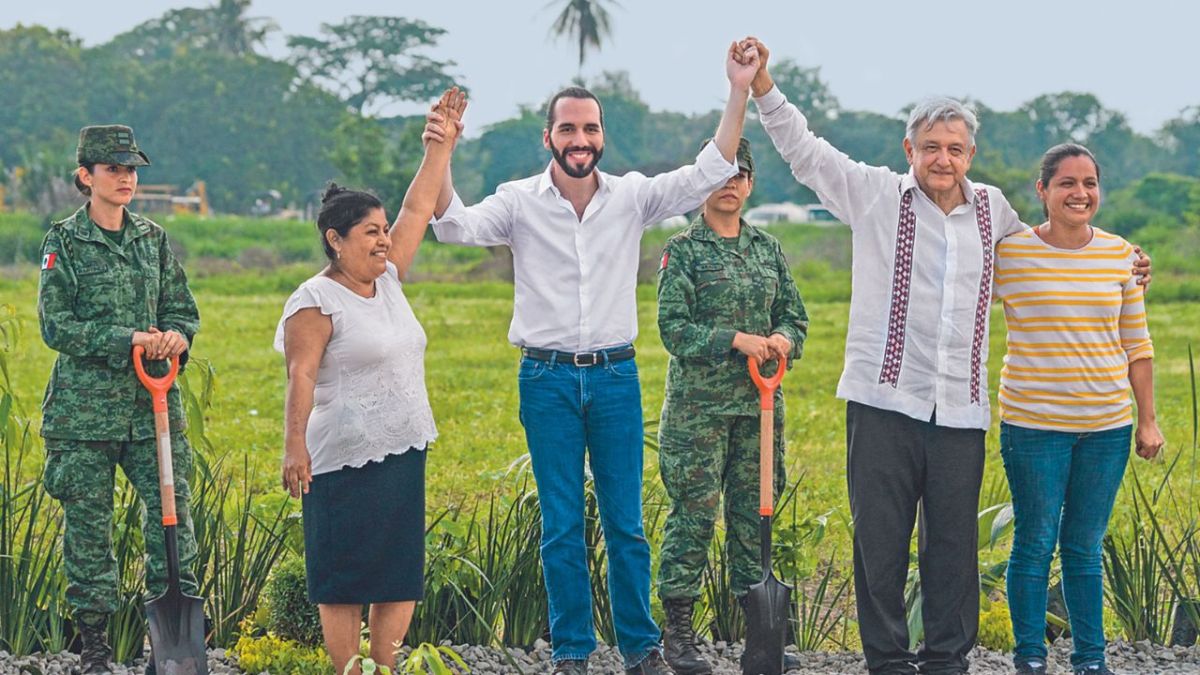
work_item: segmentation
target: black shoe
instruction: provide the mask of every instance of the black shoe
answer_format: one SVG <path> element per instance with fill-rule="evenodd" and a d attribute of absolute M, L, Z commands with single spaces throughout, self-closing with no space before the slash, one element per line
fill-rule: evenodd
<path fill-rule="evenodd" d="M 78 627 L 82 640 L 82 649 L 80 657 L 80 674 L 85 675 L 95 675 L 112 673 L 109 663 L 111 656 L 111 650 L 108 644 L 106 633 L 107 619 L 92 624 L 80 622 Z"/>
<path fill-rule="evenodd" d="M 639 663 L 631 668 L 627 668 L 625 672 L 631 675 L 674 675 L 672 670 L 664 660 L 662 654 L 657 650 L 653 650 Z"/>
<path fill-rule="evenodd" d="M 703 658 L 696 644 L 696 637 L 692 624 L 694 600 L 689 598 L 681 598 L 667 599 L 663 598 L 663 605 L 667 618 L 663 633 L 663 655 L 672 670 L 678 675 L 711 675 L 712 669 L 709 663 Z"/>
<path fill-rule="evenodd" d="M 1074 669 L 1073 671 L 1074 675 L 1115 675 L 1115 673 L 1107 668 L 1105 664 L 1095 664 L 1088 666 Z"/>
<path fill-rule="evenodd" d="M 1047 667 L 1045 662 L 1041 660 L 1030 660 L 1028 661 L 1019 661 L 1015 662 L 1015 671 L 1017 675 L 1047 675 Z"/>
<path fill-rule="evenodd" d="M 786 672 L 798 670 L 802 669 L 803 663 L 801 657 L 796 654 L 785 652 L 783 659 L 783 671 Z"/>
<path fill-rule="evenodd" d="M 588 662 L 586 659 L 582 660 L 566 659 L 565 660 L 555 661 L 553 667 L 552 675 L 587 675 L 588 671 Z"/>

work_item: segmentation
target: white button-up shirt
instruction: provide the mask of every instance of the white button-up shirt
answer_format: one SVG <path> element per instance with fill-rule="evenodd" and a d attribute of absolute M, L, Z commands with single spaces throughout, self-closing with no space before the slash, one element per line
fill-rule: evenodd
<path fill-rule="evenodd" d="M 483 246 L 507 245 L 512 251 L 514 263 L 514 312 L 508 336 L 513 345 L 571 352 L 586 352 L 632 343 L 637 334 L 636 291 L 641 236 L 646 226 L 696 208 L 738 171 L 736 165 L 725 160 L 714 143 L 707 144 L 694 163 L 650 178 L 635 171 L 620 177 L 597 171 L 599 186 L 581 218 L 553 184 L 549 166 L 542 174 L 500 185 L 496 193 L 467 208 L 456 193 L 445 214 L 432 225 L 440 242 Z"/>
<path fill-rule="evenodd" d="M 994 247 L 1002 238 L 1025 228 L 998 188 L 963 180 L 962 188 L 967 201 L 947 215 L 920 189 L 912 172 L 902 174 L 854 161 L 809 130 L 803 114 L 776 88 L 756 100 L 763 126 L 797 179 L 815 192 L 823 205 L 852 229 L 852 294 L 844 368 L 837 390 L 837 397 L 927 420 L 936 413 L 937 425 L 988 430 L 990 419 L 987 372 L 988 318 L 991 303 Z"/>

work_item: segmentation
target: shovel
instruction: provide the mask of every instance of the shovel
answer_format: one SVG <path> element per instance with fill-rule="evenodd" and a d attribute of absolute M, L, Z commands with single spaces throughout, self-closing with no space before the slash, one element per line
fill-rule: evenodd
<path fill-rule="evenodd" d="M 763 580 L 751 586 L 745 598 L 746 641 L 741 663 L 743 675 L 780 675 L 783 671 L 784 648 L 787 641 L 791 587 L 778 580 L 773 573 L 771 563 L 771 530 L 773 513 L 774 457 L 774 394 L 780 384 L 786 370 L 786 358 L 780 358 L 777 372 L 772 377 L 764 379 L 760 374 L 758 362 L 752 357 L 748 360 L 750 374 L 760 393 L 760 542 Z"/>
<path fill-rule="evenodd" d="M 168 586 L 163 594 L 145 604 L 154 661 L 158 675 L 208 675 L 202 598 L 183 594 L 181 589 L 176 527 L 177 523 L 167 398 L 167 393 L 174 381 L 179 368 L 179 356 L 173 358 L 168 374 L 160 378 L 152 378 L 146 373 L 142 361 L 145 349 L 136 345 L 131 356 L 139 379 L 152 396 L 155 421 L 162 517 L 167 560 Z"/>

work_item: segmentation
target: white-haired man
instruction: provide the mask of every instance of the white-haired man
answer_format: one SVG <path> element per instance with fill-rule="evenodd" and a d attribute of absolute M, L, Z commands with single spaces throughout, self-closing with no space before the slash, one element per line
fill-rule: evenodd
<path fill-rule="evenodd" d="M 966 673 L 978 626 L 979 596 L 976 525 L 978 500 L 984 465 L 984 438 L 990 423 L 987 371 L 989 309 L 991 304 L 994 246 L 1000 239 L 1025 227 L 998 188 L 968 181 L 978 123 L 974 112 L 953 98 L 923 100 L 910 114 L 903 146 L 911 168 L 906 174 L 855 162 L 809 130 L 805 117 L 775 86 L 767 69 L 768 51 L 761 42 L 749 37 L 742 46 L 757 45 L 760 66 L 751 87 L 763 126 L 799 181 L 815 191 L 823 205 L 853 230 L 852 296 L 844 368 L 836 394 L 847 401 L 847 479 L 854 526 L 854 567 L 858 620 L 867 665 L 870 673 Z M 912 530 L 919 513 L 921 519 L 918 547 L 923 590 L 924 643 L 916 655 L 910 650 L 904 598 Z"/>

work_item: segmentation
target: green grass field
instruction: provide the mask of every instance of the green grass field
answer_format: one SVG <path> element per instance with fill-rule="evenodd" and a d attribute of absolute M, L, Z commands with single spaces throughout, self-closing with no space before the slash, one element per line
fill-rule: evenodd
<path fill-rule="evenodd" d="M 488 492 L 497 476 L 525 452 L 522 429 L 517 419 L 516 371 L 519 352 L 505 341 L 511 310 L 511 285 L 498 282 L 472 283 L 411 283 L 405 289 L 428 334 L 427 382 L 440 433 L 429 467 L 429 494 L 431 506 L 458 502 Z M 195 343 L 194 357 L 209 360 L 217 371 L 217 391 L 207 430 L 219 452 L 249 455 L 254 489 L 277 490 L 285 377 L 282 357 L 271 348 L 282 305 L 290 290 L 317 268 L 312 263 L 297 263 L 262 273 L 195 274 L 193 285 L 202 313 L 202 330 Z M 815 229 L 804 237 L 818 250 L 806 250 L 796 269 L 798 284 L 807 298 L 812 323 L 804 358 L 784 383 L 787 400 L 788 467 L 792 476 L 805 475 L 799 506 L 801 513 L 822 513 L 834 508 L 841 519 L 848 518 L 844 484 L 844 404 L 834 398 L 846 332 L 848 275 L 839 247 L 828 243 L 831 237 L 845 238 Z M 1154 289 L 1149 296 L 1151 329 L 1155 340 L 1158 412 L 1170 453 L 1190 453 L 1176 480 L 1188 480 L 1193 439 L 1192 400 L 1188 358 L 1189 343 L 1200 333 L 1200 313 L 1193 302 L 1155 302 Z M 9 269 L 0 281 L 0 304 L 13 307 L 24 329 L 16 358 L 10 358 L 11 382 L 28 412 L 33 418 L 54 358 L 38 337 L 36 313 L 36 270 L 27 266 Z M 646 419 L 657 420 L 661 406 L 667 357 L 657 334 L 653 285 L 639 287 L 640 334 L 637 341 Z M 1004 322 L 998 305 L 993 307 L 990 370 L 994 393 L 1004 349 Z M 996 449 L 998 434 L 989 434 L 988 485 L 1003 479 Z M 666 235 L 651 232 L 646 246 L 650 259 Z M 1164 468 L 1134 460 L 1146 476 L 1160 475 Z M 645 463 L 650 476 L 655 473 L 656 457 L 648 451 Z M 846 539 L 835 535 L 829 543 L 840 547 Z"/>

